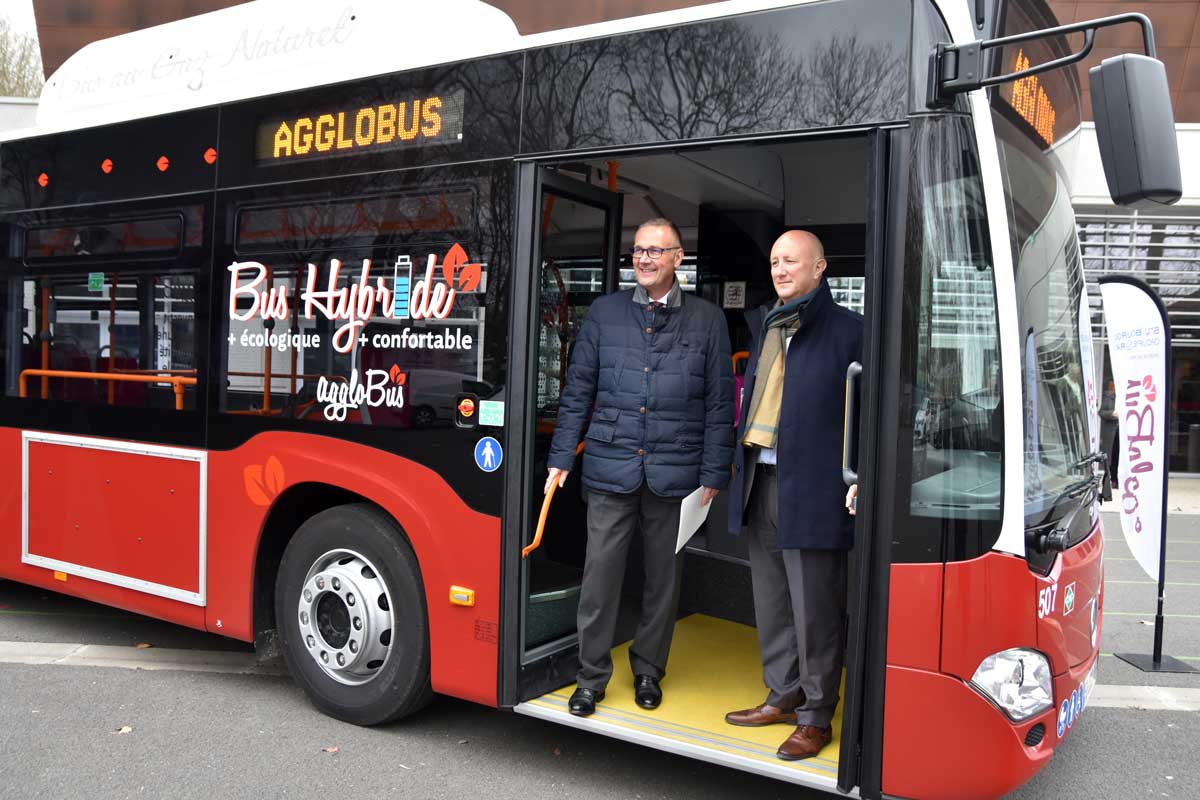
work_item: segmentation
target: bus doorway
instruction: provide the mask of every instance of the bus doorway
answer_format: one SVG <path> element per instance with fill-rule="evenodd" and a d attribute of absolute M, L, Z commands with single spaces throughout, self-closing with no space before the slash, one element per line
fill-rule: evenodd
<path fill-rule="evenodd" d="M 843 136 L 750 142 L 523 166 L 521 201 L 518 236 L 530 235 L 531 286 L 526 375 L 534 417 L 526 421 L 528 458 L 521 470 L 522 529 L 517 547 L 529 556 L 505 555 L 519 564 L 521 660 L 515 668 L 512 700 L 517 711 L 804 784 L 829 788 L 837 786 L 846 690 L 834 724 L 834 741 L 816 757 L 795 763 L 778 760 L 774 751 L 790 731 L 783 726 L 738 729 L 723 722 L 726 711 L 758 705 L 765 695 L 754 615 L 746 537 L 728 531 L 729 496 L 725 491 L 714 500 L 707 519 L 687 545 L 677 621 L 660 709 L 648 712 L 635 705 L 627 651 L 637 625 L 643 582 L 640 541 L 631 543 L 613 649 L 614 674 L 594 716 L 572 718 L 566 709 L 579 664 L 575 617 L 586 547 L 586 493 L 579 480 L 584 452 L 549 506 L 541 542 L 532 543 L 543 499 L 547 455 L 572 344 L 592 301 L 606 293 L 636 286 L 629 252 L 639 223 L 664 216 L 680 227 L 685 258 L 676 275 L 682 288 L 723 308 L 733 350 L 735 375 L 743 373 L 751 337 L 744 314 L 775 299 L 768 262 L 772 243 L 785 229 L 808 229 L 822 240 L 828 265 L 826 274 L 835 302 L 863 314 L 867 301 L 870 245 L 881 200 L 870 195 L 881 179 L 873 160 L 875 137 L 861 133 Z M 855 620 L 857 598 L 850 596 L 850 616 Z M 863 551 L 861 524 L 856 550 Z"/>

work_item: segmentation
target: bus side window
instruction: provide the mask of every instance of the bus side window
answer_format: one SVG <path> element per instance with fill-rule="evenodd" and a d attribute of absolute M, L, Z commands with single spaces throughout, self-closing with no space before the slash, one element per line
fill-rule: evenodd
<path fill-rule="evenodd" d="M 10 374 L 8 393 L 30 398 L 105 405 L 184 410 L 194 408 L 196 395 L 194 282 L 191 275 L 123 273 L 115 271 L 43 275 L 10 281 L 10 291 L 20 292 L 21 318 L 18 325 L 7 325 L 5 351 L 19 354 L 19 364 Z"/>

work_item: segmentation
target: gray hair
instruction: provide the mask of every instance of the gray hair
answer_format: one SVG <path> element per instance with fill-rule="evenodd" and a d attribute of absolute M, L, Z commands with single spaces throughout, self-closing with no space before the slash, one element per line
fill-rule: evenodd
<path fill-rule="evenodd" d="M 678 246 L 682 247 L 682 237 L 678 228 L 674 222 L 666 218 L 659 217 L 650 219 L 641 223 L 636 230 L 635 234 L 645 228 L 650 227 L 661 227 L 668 228 L 674 236 L 677 242 Z"/>

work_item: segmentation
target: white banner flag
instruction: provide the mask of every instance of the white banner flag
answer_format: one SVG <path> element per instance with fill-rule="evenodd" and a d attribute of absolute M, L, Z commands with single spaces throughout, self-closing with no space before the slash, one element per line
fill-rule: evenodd
<path fill-rule="evenodd" d="M 1168 329 L 1161 307 L 1149 288 L 1134 279 L 1105 277 L 1100 283 L 1115 390 L 1115 410 L 1119 425 L 1117 446 L 1119 450 L 1118 483 L 1114 491 L 1126 540 L 1138 563 L 1152 580 L 1158 581 L 1162 536 L 1164 489 L 1167 465 L 1167 365 Z"/>

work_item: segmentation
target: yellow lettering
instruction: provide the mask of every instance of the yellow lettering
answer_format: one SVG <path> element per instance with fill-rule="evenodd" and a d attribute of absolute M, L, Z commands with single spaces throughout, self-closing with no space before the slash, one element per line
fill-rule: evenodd
<path fill-rule="evenodd" d="M 275 133 L 273 158 L 278 158 L 282 156 L 292 156 L 292 135 L 291 130 L 286 122 L 283 122 Z"/>
<path fill-rule="evenodd" d="M 337 136 L 336 147 L 338 150 L 351 148 L 354 143 L 352 139 L 346 138 L 344 134 L 345 112 L 339 112 L 337 116 Z"/>
<path fill-rule="evenodd" d="M 390 104 L 385 104 L 378 107 L 377 122 L 376 140 L 378 144 L 385 144 L 390 142 L 395 138 L 396 130 L 396 107 Z"/>
<path fill-rule="evenodd" d="M 303 155 L 310 152 L 313 142 L 313 124 L 311 118 L 301 118 L 295 123 L 294 136 L 294 150 L 297 155 Z"/>
<path fill-rule="evenodd" d="M 335 134 L 334 128 L 335 124 L 334 117 L 330 114 L 324 114 L 318 117 L 316 124 L 316 138 L 315 145 L 318 151 L 323 152 L 327 152 L 333 147 Z"/>
<path fill-rule="evenodd" d="M 1052 144 L 1055 137 L 1054 127 L 1056 119 L 1056 111 L 1044 87 L 1036 76 L 1028 76 L 1013 83 L 1011 106 L 1035 131 L 1047 144 Z M 1030 59 L 1019 49 L 1014 61 L 1014 71 L 1019 72 L 1030 68 Z"/>
<path fill-rule="evenodd" d="M 355 123 L 355 143 L 360 147 L 367 147 L 373 143 L 375 134 L 376 120 L 375 109 L 368 107 L 358 111 Z"/>
<path fill-rule="evenodd" d="M 420 100 L 413 101 L 412 113 L 410 119 L 411 124 L 406 126 L 405 121 L 405 114 L 407 104 L 402 102 L 398 104 L 398 134 L 401 140 L 406 141 L 410 141 L 416 137 L 418 131 L 420 110 Z"/>
<path fill-rule="evenodd" d="M 427 139 L 438 135 L 441 132 L 442 122 L 439 110 L 442 105 L 441 97 L 434 96 L 425 100 L 422 110 L 422 133 Z"/>

